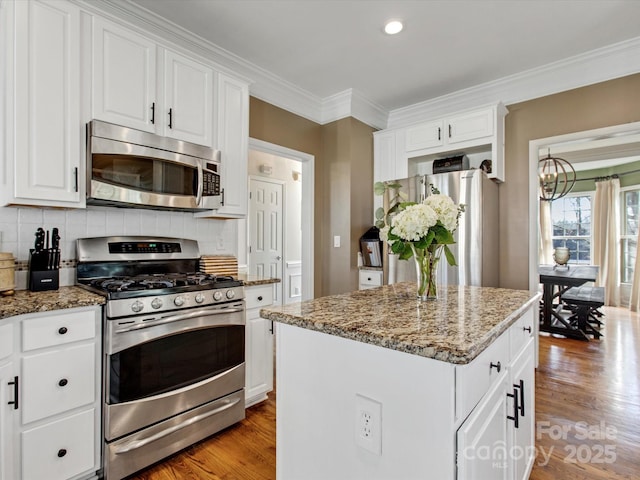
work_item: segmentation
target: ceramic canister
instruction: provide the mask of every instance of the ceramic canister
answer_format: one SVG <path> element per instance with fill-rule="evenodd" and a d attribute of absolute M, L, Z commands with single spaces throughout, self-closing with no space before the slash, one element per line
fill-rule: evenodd
<path fill-rule="evenodd" d="M 11 253 L 0 252 L 0 292 L 6 292 L 4 293 L 12 292 L 15 288 L 15 259 Z"/>

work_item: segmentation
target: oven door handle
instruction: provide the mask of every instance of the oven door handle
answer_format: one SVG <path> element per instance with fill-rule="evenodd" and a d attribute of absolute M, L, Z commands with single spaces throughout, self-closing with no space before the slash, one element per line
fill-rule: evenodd
<path fill-rule="evenodd" d="M 222 309 L 211 310 L 201 309 L 196 311 L 163 317 L 155 318 L 148 320 L 147 323 L 137 324 L 118 329 L 114 333 L 122 333 L 154 327 L 158 325 L 205 316 L 233 313 L 240 313 L 244 312 L 244 308 L 220 308 Z"/>
<path fill-rule="evenodd" d="M 143 447 L 151 443 L 202 420 L 226 410 L 236 405 L 240 401 L 239 397 L 233 400 L 227 400 L 225 404 L 213 410 L 191 418 L 177 425 L 168 428 L 143 439 L 131 441 L 114 451 L 115 454 L 124 454 Z"/>

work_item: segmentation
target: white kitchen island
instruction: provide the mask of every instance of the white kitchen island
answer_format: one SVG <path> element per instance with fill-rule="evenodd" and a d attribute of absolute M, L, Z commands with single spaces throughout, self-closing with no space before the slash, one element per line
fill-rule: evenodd
<path fill-rule="evenodd" d="M 281 480 L 394 479 L 483 480 L 528 478 L 534 458 L 534 390 L 535 342 L 538 295 L 516 290 L 473 287 L 441 287 L 438 301 L 417 304 L 414 284 L 404 283 L 261 310 L 261 316 L 277 322 L 276 329 L 277 429 L 277 478 Z"/>

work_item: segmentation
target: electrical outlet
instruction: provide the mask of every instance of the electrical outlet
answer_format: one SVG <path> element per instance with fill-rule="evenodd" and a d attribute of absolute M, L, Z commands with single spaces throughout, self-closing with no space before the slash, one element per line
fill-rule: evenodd
<path fill-rule="evenodd" d="M 381 433 L 382 429 L 382 417 L 381 413 L 382 407 L 382 403 L 356 393 L 355 410 L 355 437 L 356 445 L 374 454 L 378 455 L 382 455 L 382 437 Z"/>

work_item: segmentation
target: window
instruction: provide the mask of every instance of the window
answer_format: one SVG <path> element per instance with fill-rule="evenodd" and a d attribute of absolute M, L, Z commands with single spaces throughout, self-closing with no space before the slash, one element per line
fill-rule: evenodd
<path fill-rule="evenodd" d="M 636 258 L 638 234 L 638 226 L 640 211 L 640 189 L 635 188 L 621 192 L 622 199 L 621 202 L 622 206 L 621 211 L 622 216 L 621 235 L 621 283 L 632 283 Z"/>
<path fill-rule="evenodd" d="M 552 202 L 551 207 L 551 216 L 553 224 L 553 248 L 560 247 L 568 247 L 570 254 L 569 264 L 591 264 L 591 220 L 592 198 L 590 192 L 574 195 L 568 195 Z"/>

